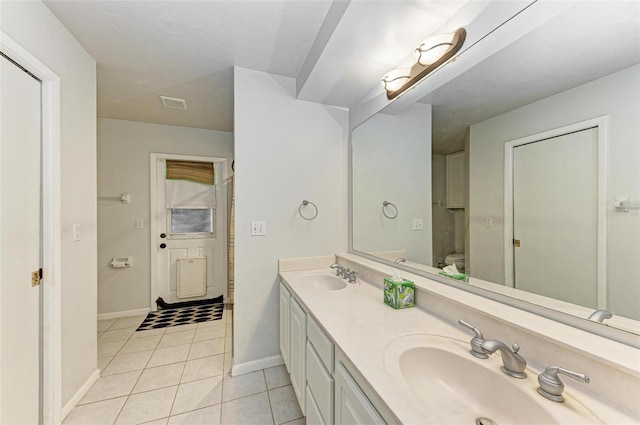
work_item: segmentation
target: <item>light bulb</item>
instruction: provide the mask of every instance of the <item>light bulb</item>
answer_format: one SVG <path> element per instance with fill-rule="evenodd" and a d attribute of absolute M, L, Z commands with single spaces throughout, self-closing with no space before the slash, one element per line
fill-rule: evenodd
<path fill-rule="evenodd" d="M 411 72 L 411 68 L 398 68 L 389 72 L 382 78 L 381 82 L 384 88 L 389 92 L 393 92 L 399 89 L 405 85 L 409 81 L 409 77 Z"/>
<path fill-rule="evenodd" d="M 438 34 L 430 37 L 421 42 L 418 47 L 414 50 L 414 54 L 419 64 L 424 66 L 433 64 L 445 54 L 452 45 L 455 34 L 453 33 L 447 33 L 443 34 Z"/>

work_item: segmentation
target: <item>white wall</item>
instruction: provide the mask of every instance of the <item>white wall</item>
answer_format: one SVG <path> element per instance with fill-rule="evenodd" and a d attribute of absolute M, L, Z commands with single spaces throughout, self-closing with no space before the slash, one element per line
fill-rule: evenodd
<path fill-rule="evenodd" d="M 504 283 L 503 197 L 504 149 L 505 142 L 604 115 L 609 115 L 609 138 L 607 168 L 607 266 L 608 308 L 618 315 L 640 319 L 637 302 L 640 297 L 640 269 L 636 266 L 640 255 L 640 212 L 621 213 L 613 211 L 614 198 L 628 195 L 632 201 L 640 201 L 640 119 L 640 64 L 480 123 L 471 127 L 470 158 L 470 212 L 471 266 L 474 277 L 498 283 Z M 493 228 L 484 227 L 484 217 L 493 217 Z"/>
<path fill-rule="evenodd" d="M 155 152 L 233 158 L 233 133 L 200 129 L 100 118 L 98 122 L 98 220 L 98 313 L 103 314 L 127 311 L 150 307 L 150 157 L 150 153 Z M 132 268 L 116 269 L 109 266 L 114 256 L 133 256 Z M 103 198 L 118 196 L 122 193 L 131 193 L 131 204 Z M 136 218 L 144 218 L 144 229 L 137 229 L 135 225 Z"/>
<path fill-rule="evenodd" d="M 234 367 L 279 356 L 278 258 L 282 258 L 330 254 L 347 251 L 347 207 L 346 150 L 348 134 L 348 112 L 344 109 L 294 99 L 296 79 L 236 67 L 234 73 L 234 126 L 236 169 L 236 210 L 234 338 Z M 314 221 L 306 221 L 298 216 L 298 207 L 304 199 L 315 202 L 320 212 Z M 250 223 L 253 219 L 266 221 L 267 236 L 250 237 Z"/>
<path fill-rule="evenodd" d="M 60 77 L 60 128 L 61 196 L 60 215 L 61 242 L 62 340 L 62 405 L 66 403 L 97 369 L 96 314 L 96 77 L 96 63 L 42 2 L 37 1 L 1 1 L 0 28 L 19 44 Z M 75 222 L 81 227 L 81 241 L 72 242 L 72 227 Z"/>
<path fill-rule="evenodd" d="M 355 250 L 371 253 L 387 251 L 404 251 L 408 261 L 432 265 L 431 150 L 431 106 L 418 103 L 397 115 L 377 114 L 352 131 L 353 175 L 353 246 Z M 391 220 L 383 215 L 382 207 L 383 201 L 392 202 L 397 208 L 397 217 Z M 423 219 L 423 231 L 413 231 L 413 219 Z M 384 209 L 392 217 L 396 211 L 390 206 Z"/>

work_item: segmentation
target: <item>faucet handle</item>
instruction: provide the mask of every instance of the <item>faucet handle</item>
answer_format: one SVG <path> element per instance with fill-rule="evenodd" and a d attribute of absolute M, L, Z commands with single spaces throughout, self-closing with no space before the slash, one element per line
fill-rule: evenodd
<path fill-rule="evenodd" d="M 546 368 L 544 372 L 538 376 L 538 382 L 540 386 L 537 388 L 537 392 L 547 399 L 557 402 L 563 402 L 564 400 L 562 393 L 564 389 L 564 385 L 558 376 L 559 373 L 588 384 L 591 380 L 587 375 L 569 370 L 558 366 L 551 366 Z"/>
<path fill-rule="evenodd" d="M 481 347 L 485 340 L 483 335 L 481 331 L 475 327 L 461 319 L 458 322 L 460 325 L 474 332 L 474 336 L 470 342 L 471 348 L 470 353 L 474 356 L 478 358 L 487 359 L 488 355 L 486 351 Z"/>

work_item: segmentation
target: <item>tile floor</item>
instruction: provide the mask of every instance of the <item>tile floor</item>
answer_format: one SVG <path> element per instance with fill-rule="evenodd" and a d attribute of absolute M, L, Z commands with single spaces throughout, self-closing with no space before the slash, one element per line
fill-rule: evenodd
<path fill-rule="evenodd" d="M 63 424 L 102 425 L 146 424 L 151 425 L 252 425 L 284 424 L 291 425 L 305 425 L 304 420 L 284 365 L 231 378 L 232 310 L 228 305 L 221 320 L 145 331 L 134 332 L 145 316 L 138 316 L 98 321 L 98 366 L 101 371 L 101 376 L 66 418 Z"/>

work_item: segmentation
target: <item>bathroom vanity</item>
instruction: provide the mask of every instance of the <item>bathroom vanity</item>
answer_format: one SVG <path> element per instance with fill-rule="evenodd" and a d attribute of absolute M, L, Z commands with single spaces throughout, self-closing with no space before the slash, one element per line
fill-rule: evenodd
<path fill-rule="evenodd" d="M 334 256 L 280 260 L 280 347 L 297 397 L 309 424 L 378 424 L 543 423 L 628 424 L 640 422 L 640 350 L 416 275 L 405 273 L 416 284 L 416 308 L 395 310 L 383 304 L 382 280 L 393 273 L 393 268 L 352 254 Z M 518 380 L 501 372 L 501 356 L 496 352 L 484 360 L 470 355 L 470 342 L 474 334 L 458 324 L 460 318 L 481 330 L 487 340 L 499 340 L 510 346 L 515 343 L 520 346 L 520 354 L 527 360 L 526 377 Z M 563 404 L 549 400 L 537 393 L 539 374 L 552 364 L 583 373 L 592 378 L 587 385 L 562 376 L 565 387 Z M 354 284 L 336 276 L 328 266 L 336 262 L 357 272 L 358 278 Z"/>

